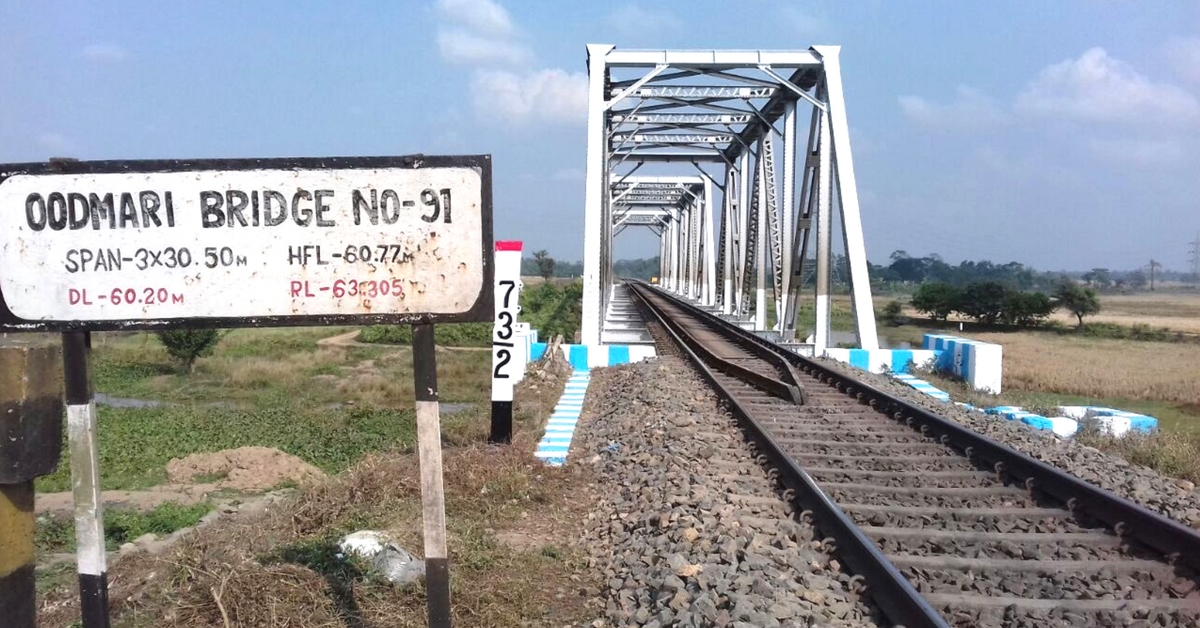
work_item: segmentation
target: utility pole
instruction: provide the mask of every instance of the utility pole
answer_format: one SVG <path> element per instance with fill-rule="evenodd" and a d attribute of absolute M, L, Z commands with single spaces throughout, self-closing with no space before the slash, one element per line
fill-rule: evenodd
<path fill-rule="evenodd" d="M 1149 263 L 1150 283 L 1150 290 L 1153 291 L 1155 290 L 1155 273 L 1156 269 L 1162 269 L 1162 264 L 1157 262 L 1152 258 Z"/>
<path fill-rule="evenodd" d="M 1195 240 L 1190 243 L 1190 263 L 1191 269 L 1190 273 L 1192 277 L 1193 282 L 1200 283 L 1200 231 L 1198 231 Z"/>

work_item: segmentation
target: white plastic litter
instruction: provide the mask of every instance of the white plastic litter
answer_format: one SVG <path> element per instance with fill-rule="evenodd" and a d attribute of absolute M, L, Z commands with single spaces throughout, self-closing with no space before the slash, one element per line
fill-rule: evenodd
<path fill-rule="evenodd" d="M 349 534 L 340 541 L 339 546 L 344 554 L 353 555 L 371 562 L 373 569 L 381 576 L 394 583 L 407 584 L 420 580 L 425 574 L 425 565 L 423 560 L 415 557 L 404 549 L 391 537 L 384 532 L 372 530 L 364 530 Z"/>

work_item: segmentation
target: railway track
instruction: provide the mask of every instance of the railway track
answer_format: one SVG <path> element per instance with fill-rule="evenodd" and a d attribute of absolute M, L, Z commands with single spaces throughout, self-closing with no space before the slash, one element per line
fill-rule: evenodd
<path fill-rule="evenodd" d="M 803 516 L 812 518 L 867 589 L 867 593 L 894 624 L 906 626 L 1200 626 L 1200 535 L 1179 524 L 896 397 L 771 344 L 685 302 L 646 285 L 631 282 L 630 288 L 658 343 L 672 343 L 713 386 L 786 487 Z"/>

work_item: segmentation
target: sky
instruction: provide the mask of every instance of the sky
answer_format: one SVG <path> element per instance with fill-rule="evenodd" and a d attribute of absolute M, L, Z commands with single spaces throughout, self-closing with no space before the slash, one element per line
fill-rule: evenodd
<path fill-rule="evenodd" d="M 170 2 L 87 2 L 0 0 L 0 163 L 36 161 L 55 156 L 95 159 L 208 158 L 487 153 L 493 155 L 496 235 L 571 261 L 582 258 L 587 70 L 585 44 L 606 43 L 622 48 L 687 49 L 807 49 L 810 45 L 839 44 L 868 257 L 879 264 L 898 248 L 915 255 L 938 253 L 950 263 L 970 258 L 1022 262 L 1040 269 L 1137 268 L 1153 258 L 1171 269 L 1187 269 L 1189 245 L 1200 233 L 1200 2 L 1112 0 L 993 2 L 818 2 L 689 0 L 678 2 L 519 2 L 512 0 Z M 652 256 L 658 248 L 645 235 L 617 240 L 617 257 Z"/>

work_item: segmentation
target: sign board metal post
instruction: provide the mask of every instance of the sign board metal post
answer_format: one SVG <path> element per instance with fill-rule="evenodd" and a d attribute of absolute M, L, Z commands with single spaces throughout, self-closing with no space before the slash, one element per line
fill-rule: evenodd
<path fill-rule="evenodd" d="M 36 528 L 34 478 L 55 472 L 58 464 L 62 433 L 61 364 L 57 346 L 38 340 L 29 341 L 0 334 L 0 623 L 10 628 L 36 628 L 35 535 Z"/>
<path fill-rule="evenodd" d="M 437 381 L 434 326 L 429 324 L 413 325 L 413 357 L 419 464 L 420 471 L 428 614 L 430 628 L 450 628 L 450 591 L 440 431 L 440 414 Z"/>
<path fill-rule="evenodd" d="M 520 272 L 522 243 L 518 241 L 496 241 L 495 246 L 494 327 L 493 331 L 492 390 L 491 427 L 489 438 L 490 443 L 510 443 L 512 436 L 512 419 L 515 381 L 519 380 L 524 368 L 523 351 L 517 347 L 515 326 L 519 312 L 519 296 L 522 285 Z"/>
<path fill-rule="evenodd" d="M 109 623 L 105 544 L 97 436 L 97 424 L 89 361 L 91 346 L 91 332 L 67 332 L 62 335 L 64 374 L 64 399 L 66 407 L 69 451 L 74 504 L 74 522 L 77 551 L 77 569 L 80 587 L 82 620 L 83 628 L 109 628 Z"/>
<path fill-rule="evenodd" d="M 493 290 L 491 157 L 487 156 L 413 156 L 396 157 L 78 162 L 0 164 L 0 269 L 0 332 L 61 332 L 84 627 L 109 626 L 95 412 L 88 361 L 92 331 L 338 325 L 413 324 L 430 626 L 449 626 L 449 588 L 433 329 L 434 323 L 483 322 L 492 318 Z"/>

